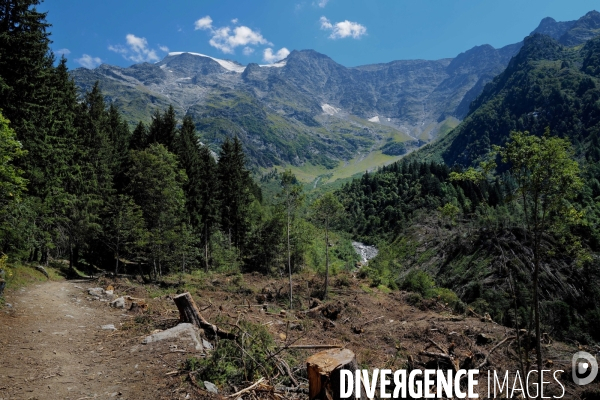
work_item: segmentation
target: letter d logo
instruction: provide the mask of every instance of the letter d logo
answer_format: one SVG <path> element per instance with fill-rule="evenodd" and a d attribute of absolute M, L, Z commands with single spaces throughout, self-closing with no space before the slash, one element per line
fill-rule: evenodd
<path fill-rule="evenodd" d="M 592 382 L 596 377 L 598 373 L 598 365 L 595 357 L 590 354 L 586 352 L 578 352 L 573 355 L 572 362 L 572 377 L 575 384 L 580 385 L 586 385 Z"/>

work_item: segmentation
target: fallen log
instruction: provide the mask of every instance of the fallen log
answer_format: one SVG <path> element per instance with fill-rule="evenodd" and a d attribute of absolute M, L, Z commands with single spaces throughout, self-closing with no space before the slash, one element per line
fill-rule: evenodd
<path fill-rule="evenodd" d="M 350 349 L 332 349 L 317 353 L 307 359 L 307 368 L 309 384 L 309 400 L 317 399 L 321 400 L 330 399 L 335 400 L 340 399 L 340 371 L 343 369 L 349 370 L 354 374 L 357 369 L 359 369 L 355 354 Z M 364 388 L 361 384 L 360 387 L 361 393 L 356 394 L 354 388 L 350 398 L 354 398 L 359 397 L 365 399 L 367 398 Z"/>
<path fill-rule="evenodd" d="M 208 322 L 200 313 L 197 306 L 189 292 L 188 292 L 175 296 L 173 299 L 179 311 L 180 317 L 180 321 L 183 322 L 191 323 L 201 328 L 213 333 L 217 336 L 221 338 L 233 340 L 237 338 L 235 334 L 223 330 L 215 325 Z"/>

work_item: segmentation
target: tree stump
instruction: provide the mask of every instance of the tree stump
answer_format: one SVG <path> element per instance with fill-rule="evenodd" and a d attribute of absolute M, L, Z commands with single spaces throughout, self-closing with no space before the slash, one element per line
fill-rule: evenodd
<path fill-rule="evenodd" d="M 331 399 L 335 400 L 340 399 L 340 370 L 344 369 L 352 371 L 353 376 L 358 367 L 355 354 L 350 349 L 338 349 L 325 350 L 316 354 L 307 359 L 307 368 L 309 384 L 309 399 L 327 400 Z M 360 398 L 367 399 L 362 382 L 360 386 L 361 389 Z M 354 387 L 350 399 L 358 397 Z"/>
<path fill-rule="evenodd" d="M 236 335 L 232 333 L 224 331 L 216 326 L 208 322 L 200 313 L 198 308 L 189 292 L 188 292 L 175 296 L 173 299 L 180 313 L 180 321 L 182 322 L 191 323 L 203 329 L 208 333 L 212 333 L 221 338 L 230 339 L 232 340 L 236 339 Z"/>

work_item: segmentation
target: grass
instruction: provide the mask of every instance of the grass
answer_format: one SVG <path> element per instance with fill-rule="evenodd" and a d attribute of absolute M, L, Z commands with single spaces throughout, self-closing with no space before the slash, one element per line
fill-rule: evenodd
<path fill-rule="evenodd" d="M 19 263 L 13 263 L 7 265 L 5 272 L 6 288 L 9 289 L 16 289 L 27 286 L 34 283 L 43 282 L 48 280 L 42 273 L 31 266 Z M 50 276 L 50 280 L 55 281 L 64 279 L 60 272 L 51 267 L 44 267 Z"/>
<path fill-rule="evenodd" d="M 375 151 L 363 156 L 358 156 L 346 162 L 341 162 L 336 168 L 329 170 L 324 167 L 307 164 L 300 167 L 288 165 L 281 169 L 290 169 L 299 181 L 310 184 L 314 183 L 317 178 L 320 178 L 318 186 L 332 183 L 339 179 L 345 179 L 350 178 L 356 175 L 361 175 L 367 171 L 371 171 L 382 166 L 388 165 L 399 160 L 403 156 L 391 156 L 385 155 L 380 151 Z"/>
<path fill-rule="evenodd" d="M 453 117 L 447 117 L 442 123 L 439 128 L 438 134 L 438 138 L 444 136 L 457 126 L 460 122 L 459 120 Z"/>

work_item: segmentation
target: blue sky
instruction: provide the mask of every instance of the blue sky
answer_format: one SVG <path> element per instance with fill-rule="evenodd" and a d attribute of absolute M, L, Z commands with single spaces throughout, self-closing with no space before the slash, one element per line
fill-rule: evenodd
<path fill-rule="evenodd" d="M 351 66 L 385 62 L 401 59 L 436 59 L 452 57 L 477 45 L 488 44 L 499 47 L 520 41 L 534 29 L 542 18 L 549 16 L 559 21 L 573 20 L 598 7 L 597 1 L 509 0 L 229 0 L 101 0 L 46 0 L 37 8 L 48 12 L 47 21 L 52 24 L 52 48 L 57 54 L 65 53 L 70 68 L 94 67 L 102 63 L 125 66 L 144 61 L 154 62 L 164 58 L 168 52 L 183 51 L 202 53 L 215 57 L 234 60 L 243 64 L 254 62 L 262 64 L 275 62 L 293 50 L 312 49 L 327 55 L 342 65 Z"/>

